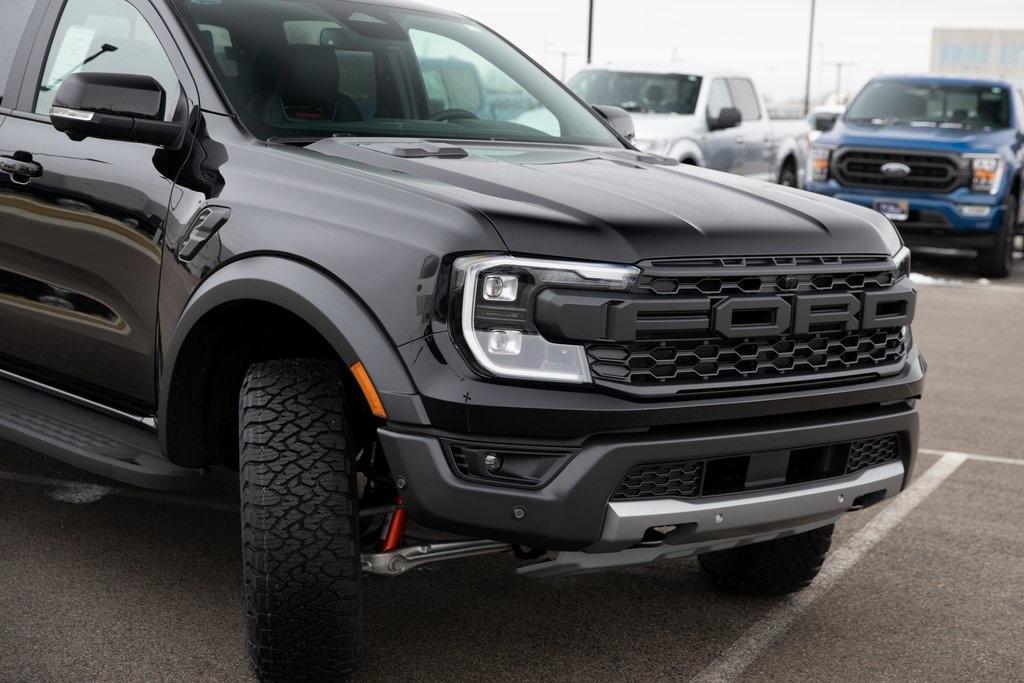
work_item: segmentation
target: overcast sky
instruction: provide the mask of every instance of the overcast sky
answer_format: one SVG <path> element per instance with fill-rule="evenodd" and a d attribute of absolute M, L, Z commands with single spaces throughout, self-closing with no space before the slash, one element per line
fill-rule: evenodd
<path fill-rule="evenodd" d="M 810 0 L 596 0 L 595 61 L 667 62 L 673 59 L 682 65 L 737 68 L 752 74 L 775 101 L 802 97 L 808 35 Z M 928 71 L 932 28 L 983 28 L 1024 29 L 1024 0 L 819 0 L 812 88 L 816 94 L 830 92 L 835 88 L 836 68 L 824 62 L 856 62 L 845 68 L 844 89 L 856 89 L 867 79 L 879 73 Z M 478 19 L 519 45 L 556 75 L 561 75 L 562 52 L 569 52 L 567 70 L 570 76 L 585 62 L 587 0 L 425 0 L 431 4 L 458 11 Z"/>

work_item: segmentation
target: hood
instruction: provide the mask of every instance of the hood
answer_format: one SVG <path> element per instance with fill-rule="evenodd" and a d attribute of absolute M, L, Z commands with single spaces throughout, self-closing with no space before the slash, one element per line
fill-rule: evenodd
<path fill-rule="evenodd" d="M 636 139 L 641 141 L 672 140 L 689 135 L 697 127 L 697 117 L 693 115 L 642 113 L 631 113 L 636 133 Z"/>
<path fill-rule="evenodd" d="M 819 144 L 832 144 L 846 146 L 867 146 L 889 148 L 914 149 L 961 154 L 965 153 L 996 152 L 1004 145 L 1011 144 L 1017 133 L 1012 129 L 991 131 L 922 127 L 912 126 L 908 124 L 896 124 L 885 126 L 875 126 L 868 124 L 855 124 L 839 121 L 834 129 L 819 139 Z"/>
<path fill-rule="evenodd" d="M 511 253 L 625 263 L 654 258 L 700 256 L 891 254 L 899 248 L 899 239 L 891 224 L 877 213 L 820 196 L 700 168 L 672 164 L 662 158 L 625 150 L 584 148 L 571 146 L 474 143 L 457 148 L 437 143 L 393 139 L 370 141 L 333 138 L 316 142 L 301 153 L 345 160 L 445 201 L 456 203 L 491 220 Z M 439 155 L 422 156 L 424 145 L 439 145 Z"/>

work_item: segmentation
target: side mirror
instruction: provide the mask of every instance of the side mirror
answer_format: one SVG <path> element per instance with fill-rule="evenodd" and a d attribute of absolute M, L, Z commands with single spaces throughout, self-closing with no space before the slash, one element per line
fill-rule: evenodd
<path fill-rule="evenodd" d="M 711 131 L 733 128 L 742 124 L 742 114 L 737 108 L 731 107 L 726 107 L 721 110 L 717 118 L 708 117 L 708 126 Z"/>
<path fill-rule="evenodd" d="M 838 116 L 824 115 L 820 115 L 815 118 L 814 129 L 819 132 L 824 133 L 830 132 L 834 128 L 838 118 Z"/>
<path fill-rule="evenodd" d="M 102 73 L 79 73 L 67 77 L 61 84 L 55 96 L 50 113 L 51 122 L 54 128 L 65 133 L 73 140 L 79 141 L 88 138 L 115 140 L 172 147 L 181 146 L 186 128 L 184 123 L 163 121 L 166 104 L 166 95 L 161 85 L 150 76 Z"/>
<path fill-rule="evenodd" d="M 635 137 L 635 127 L 632 117 L 629 112 L 622 108 L 614 106 L 602 105 L 594 105 L 593 108 L 600 116 L 607 120 L 614 130 L 626 140 L 631 142 Z"/>

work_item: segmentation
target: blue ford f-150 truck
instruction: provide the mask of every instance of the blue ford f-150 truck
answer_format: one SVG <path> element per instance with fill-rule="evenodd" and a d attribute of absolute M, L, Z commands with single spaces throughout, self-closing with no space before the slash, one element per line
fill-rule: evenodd
<path fill-rule="evenodd" d="M 1024 164 L 1024 103 L 1010 83 L 997 80 L 925 76 L 888 76 L 869 81 L 834 129 L 817 140 L 808 158 L 807 189 L 878 210 L 894 222 L 908 246 L 977 250 L 980 274 L 990 277 L 1006 277 L 1012 269 L 1014 241 L 1024 225 L 1021 209 L 1021 181 Z"/>

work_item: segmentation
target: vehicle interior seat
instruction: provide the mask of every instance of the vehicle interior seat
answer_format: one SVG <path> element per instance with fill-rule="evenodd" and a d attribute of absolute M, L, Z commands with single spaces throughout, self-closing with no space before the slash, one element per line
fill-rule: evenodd
<path fill-rule="evenodd" d="M 362 114 L 354 101 L 339 90 L 339 68 L 335 50 L 329 46 L 299 44 L 288 46 L 280 50 L 265 46 L 256 58 L 254 68 L 255 95 L 249 108 L 267 124 L 282 126 L 297 123 L 363 122 Z"/>

